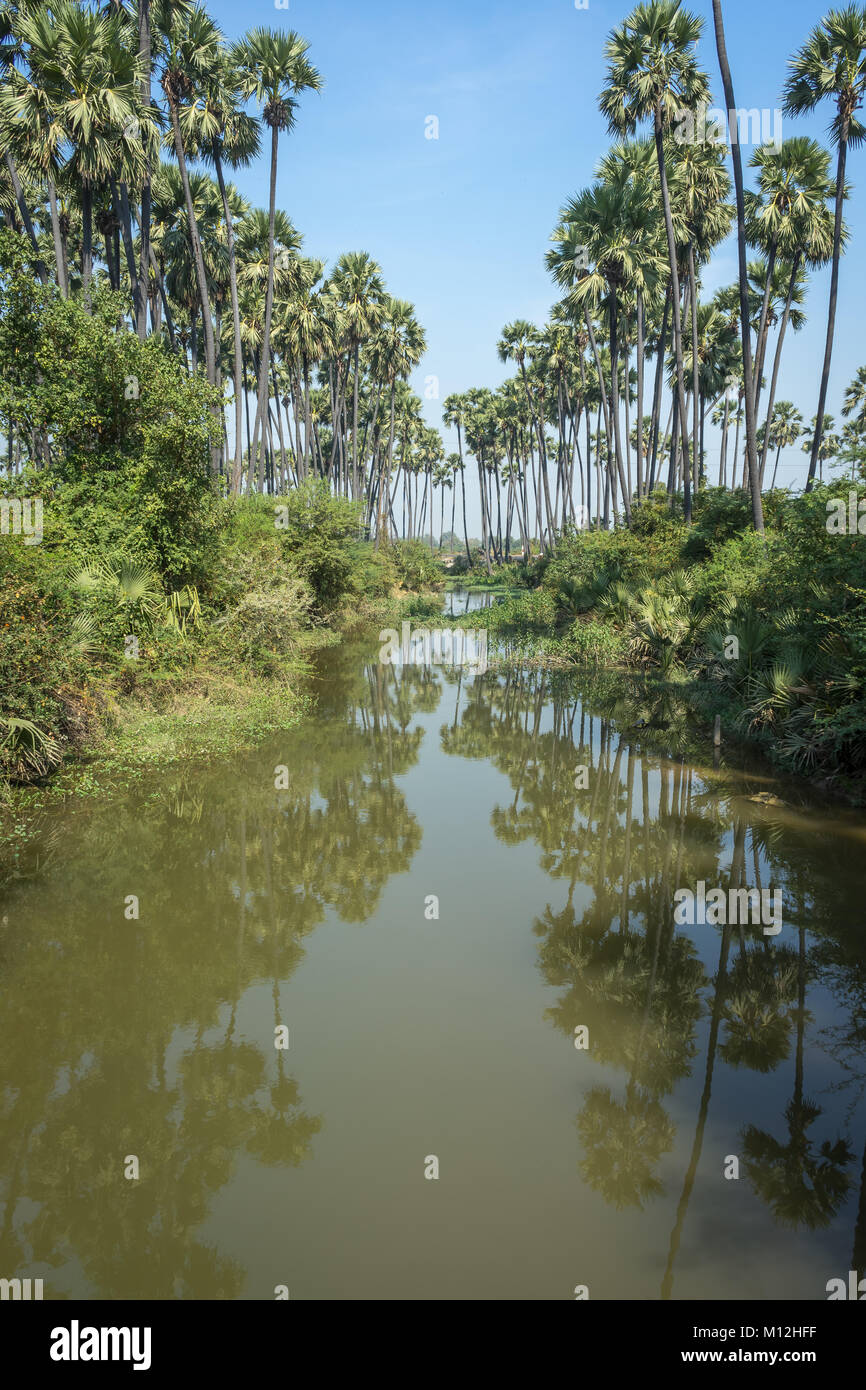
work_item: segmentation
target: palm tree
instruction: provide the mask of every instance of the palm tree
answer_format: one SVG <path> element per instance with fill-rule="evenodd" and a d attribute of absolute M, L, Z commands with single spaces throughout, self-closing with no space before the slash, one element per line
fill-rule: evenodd
<path fill-rule="evenodd" d="M 776 446 L 776 455 L 771 486 L 771 492 L 775 487 L 777 470 L 782 449 L 792 447 L 800 437 L 803 431 L 803 419 L 801 413 L 791 401 L 780 401 L 775 407 L 768 431 L 768 437 L 765 442 Z"/>
<path fill-rule="evenodd" d="M 27 21 L 29 15 L 15 16 L 10 7 L 6 6 L 0 14 L 0 71 L 3 75 L 4 85 L 0 92 L 0 125 L 4 146 L 4 163 L 10 186 L 2 191 L 4 215 L 13 218 L 15 209 L 19 215 L 33 248 L 36 271 L 43 285 L 48 283 L 48 271 L 42 258 L 36 233 L 12 149 L 17 127 L 21 121 L 21 112 L 17 109 L 15 84 L 24 80 L 15 65 L 23 53 L 22 40 L 15 19 Z M 45 164 L 46 142 L 43 127 L 51 122 L 44 119 L 47 114 L 37 109 L 35 122 L 31 119 L 23 142 L 29 150 L 35 146 L 38 162 Z M 41 107 L 41 89 L 36 85 L 34 92 L 37 108 Z M 49 178 L 49 188 L 53 189 L 53 184 Z M 55 245 L 58 236 L 55 229 Z"/>
<path fill-rule="evenodd" d="M 443 404 L 443 420 L 446 425 L 456 428 L 458 437 L 458 456 L 461 486 L 464 539 L 466 547 L 467 567 L 471 567 L 472 558 L 468 535 L 466 508 L 465 475 L 465 467 L 463 459 L 463 426 L 468 404 L 465 395 L 448 395 Z"/>
<path fill-rule="evenodd" d="M 618 316 L 620 300 L 633 291 L 642 298 L 651 297 L 664 271 L 664 262 L 657 244 L 655 210 L 648 184 L 618 179 L 611 184 L 597 184 L 568 203 L 562 213 L 562 222 L 583 248 L 588 267 L 573 282 L 572 297 L 575 304 L 596 306 L 603 298 L 607 301 L 611 366 L 611 410 L 614 456 L 622 492 L 626 524 L 631 520 L 631 499 L 624 469 L 620 425 L 620 413 Z M 569 258 L 555 252 L 548 253 L 548 266 L 561 273 Z"/>
<path fill-rule="evenodd" d="M 389 386 L 390 396 L 390 420 L 387 453 L 380 453 L 378 517 L 376 531 L 376 549 L 387 533 L 388 502 L 394 450 L 396 386 L 398 379 L 407 379 L 413 368 L 418 364 L 426 346 L 425 336 L 416 318 L 413 306 L 406 301 L 388 298 L 384 317 L 372 345 L 371 363 L 375 377 Z"/>
<path fill-rule="evenodd" d="M 538 340 L 538 334 L 533 325 L 523 319 L 505 326 L 497 349 L 500 360 L 504 362 L 514 360 L 518 365 L 528 408 L 536 430 L 546 515 L 551 541 L 554 533 L 554 524 L 550 499 L 547 461 L 544 436 L 544 422 L 541 413 L 535 410 L 530 393 L 525 363 L 527 354 Z M 543 526 L 540 530 L 543 546 Z"/>
<path fill-rule="evenodd" d="M 749 165 L 757 171 L 758 191 L 745 193 L 748 243 L 759 247 L 767 255 L 767 270 L 759 328 L 755 372 L 756 412 L 760 394 L 760 385 L 764 362 L 771 292 L 777 255 L 782 254 L 789 262 L 800 248 L 804 219 L 813 220 L 824 212 L 826 198 L 833 193 L 828 180 L 829 155 L 816 142 L 806 137 L 796 137 L 783 142 L 779 149 L 770 144 L 757 149 Z"/>
<path fill-rule="evenodd" d="M 736 195 L 739 275 L 740 314 L 745 401 L 746 449 L 748 471 L 752 502 L 752 515 L 754 530 L 763 533 L 764 525 L 759 474 L 758 474 L 755 403 L 756 399 L 751 346 L 751 329 L 748 296 L 746 253 L 746 219 L 742 160 L 736 119 L 729 115 L 729 128 Z M 728 113 L 735 113 L 736 107 L 733 85 L 727 54 L 721 0 L 712 0 L 717 51 Z"/>
<path fill-rule="evenodd" d="M 684 374 L 679 268 L 664 141 L 665 134 L 682 121 L 684 114 L 709 104 L 709 86 L 707 76 L 698 66 L 693 50 L 703 31 L 703 20 L 681 8 L 681 0 L 651 0 L 637 6 L 627 20 L 609 36 L 606 47 L 608 63 L 606 87 L 598 100 L 611 132 L 620 136 L 632 135 L 643 120 L 651 119 L 653 123 L 672 290 L 675 369 L 679 424 L 682 437 L 686 514 L 690 520 L 690 469 Z"/>
<path fill-rule="evenodd" d="M 458 472 L 462 470 L 462 465 L 459 454 L 452 453 L 447 456 L 446 461 L 448 472 L 447 486 L 451 489 L 452 496 L 451 520 L 450 525 L 451 547 L 454 548 L 454 530 L 456 506 L 456 477 Z"/>
<path fill-rule="evenodd" d="M 375 333 L 385 315 L 388 299 L 380 268 L 367 252 L 345 253 L 339 258 L 331 277 L 331 288 L 340 307 L 349 353 L 353 362 L 352 473 L 352 496 L 357 498 L 359 491 L 358 456 L 357 448 L 360 377 L 360 346 Z"/>
<path fill-rule="evenodd" d="M 823 482 L 823 462 L 837 457 L 841 443 L 839 436 L 833 433 L 834 423 L 834 417 L 826 413 L 820 427 L 820 442 L 818 454 L 819 477 Z M 814 416 L 810 424 L 803 432 L 802 452 L 812 455 L 814 439 L 819 424 Z"/>
<path fill-rule="evenodd" d="M 304 402 L 304 443 L 302 457 L 298 462 L 300 478 L 306 477 L 311 451 L 310 390 L 310 373 L 312 365 L 332 355 L 336 345 L 335 310 L 329 296 L 315 290 L 316 283 L 320 280 L 324 267 L 320 261 L 306 261 L 303 286 L 283 304 L 279 322 L 280 337 L 285 361 L 300 363 Z"/>
<path fill-rule="evenodd" d="M 93 261 L 93 225 L 94 191 L 113 175 L 119 163 L 124 126 L 141 118 L 139 99 L 139 56 L 128 47 L 125 16 L 85 11 L 69 0 L 59 0 L 52 13 L 45 9 L 19 16 L 20 35 L 27 44 L 33 81 L 29 83 L 22 73 L 10 73 L 10 94 L 4 108 L 8 116 L 22 118 L 35 130 L 42 126 L 44 139 L 39 159 L 49 169 L 64 148 L 70 151 L 66 162 L 80 189 L 82 216 L 81 272 L 85 306 L 89 308 Z"/>
<path fill-rule="evenodd" d="M 197 95 L 199 86 L 207 80 L 219 58 L 221 39 L 220 31 L 206 13 L 199 9 L 174 11 L 170 8 L 163 36 L 161 84 L 168 104 L 174 147 L 184 191 L 190 241 L 202 318 L 207 379 L 210 384 L 216 383 L 216 357 L 212 315 L 199 230 L 192 197 L 181 120 L 181 106 Z"/>
<path fill-rule="evenodd" d="M 308 43 L 294 31 L 281 32 L 257 27 L 233 48 L 233 58 L 243 78 L 246 93 L 262 105 L 263 122 L 271 129 L 268 259 L 263 340 L 261 350 L 258 401 L 250 463 L 252 469 L 260 426 L 264 432 L 268 413 L 271 328 L 274 296 L 274 248 L 279 133 L 293 127 L 298 95 L 305 90 L 320 90 L 322 83 L 320 75 L 307 59 Z"/>
<path fill-rule="evenodd" d="M 223 205 L 228 252 L 233 332 L 233 364 L 235 427 L 235 453 L 232 475 L 232 492 L 239 492 L 243 460 L 242 425 L 243 365 L 234 224 L 224 178 L 224 163 L 234 170 L 249 165 L 259 153 L 259 129 L 257 121 L 243 110 L 243 87 L 239 73 L 229 54 L 221 50 L 212 70 L 207 76 L 203 102 L 185 108 L 203 158 L 214 166 Z"/>
<path fill-rule="evenodd" d="M 784 108 L 790 115 L 813 111 L 825 98 L 835 101 L 836 111 L 830 130 L 838 152 L 835 197 L 835 215 L 830 293 L 825 351 L 806 490 L 811 489 L 819 459 L 835 329 L 848 144 L 859 144 L 866 135 L 866 128 L 856 115 L 866 95 L 866 6 L 852 4 L 842 9 L 830 11 L 812 31 L 806 42 L 791 60 L 789 77 L 785 87 Z"/>
<path fill-rule="evenodd" d="M 842 413 L 845 418 L 855 415 L 855 423 L 866 423 L 866 367 L 860 367 L 857 372 L 855 377 L 846 389 Z"/>
<path fill-rule="evenodd" d="M 770 148 L 756 152 L 751 164 L 759 169 L 759 194 L 747 194 L 750 242 L 766 243 L 768 231 L 775 241 L 778 253 L 785 258 L 788 275 L 788 285 L 775 352 L 766 413 L 767 423 L 772 419 L 782 353 L 788 322 L 797 330 L 797 311 L 804 301 L 806 281 L 803 266 L 818 268 L 831 258 L 833 239 L 833 221 L 827 205 L 835 188 L 829 174 L 829 153 L 815 141 L 806 137 L 795 137 L 785 141 L 778 153 Z M 764 445 L 759 466 L 759 476 L 763 485 L 769 434 L 765 426 Z M 768 268 L 766 291 L 769 296 L 773 274 Z M 761 346 L 761 364 L 755 373 L 759 380 L 763 368 L 763 350 Z M 760 391 L 758 379 L 756 402 Z"/>
<path fill-rule="evenodd" d="M 151 276 L 150 226 L 151 217 L 152 155 L 150 149 L 145 149 L 145 159 L 141 190 L 139 227 L 140 241 L 140 261 L 135 287 L 136 301 L 136 329 L 138 337 L 143 341 L 147 333 L 148 288 Z M 151 0 L 138 0 L 138 47 L 141 75 L 140 102 L 142 112 L 150 112 L 152 105 L 152 37 Z"/>

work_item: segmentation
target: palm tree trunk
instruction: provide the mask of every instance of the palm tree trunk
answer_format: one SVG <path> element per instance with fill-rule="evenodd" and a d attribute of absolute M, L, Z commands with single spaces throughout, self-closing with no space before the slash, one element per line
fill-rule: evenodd
<path fill-rule="evenodd" d="M 139 226 L 140 238 L 140 269 L 135 281 L 133 290 L 136 301 L 136 329 L 139 339 L 144 341 L 147 330 L 148 290 L 150 274 L 151 174 L 150 153 L 146 150 L 144 173 L 142 185 Z M 142 67 L 141 98 L 142 108 L 149 109 L 151 105 L 151 27 L 150 0 L 138 0 L 139 51 Z"/>
<path fill-rule="evenodd" d="M 631 517 L 630 500 L 624 470 L 621 437 L 619 399 L 619 378 L 620 374 L 619 349 L 617 334 L 617 315 L 616 292 L 613 288 L 609 296 L 612 402 L 611 408 L 613 420 L 615 457 L 616 465 L 623 497 L 623 502 L 626 524 L 630 525 Z"/>
<path fill-rule="evenodd" d="M 92 189 L 89 180 L 85 179 L 82 184 L 81 192 L 82 212 L 82 236 L 81 269 L 84 306 L 87 313 L 91 313 L 91 287 L 93 254 L 92 249 Z"/>
<path fill-rule="evenodd" d="M 782 350 L 790 314 L 796 279 L 803 253 L 798 250 L 793 263 L 786 301 L 777 341 L 766 417 L 764 443 L 760 463 L 760 479 L 762 487 L 769 443 L 770 425 L 775 402 Z M 775 470 L 774 468 L 773 485 L 775 485 Z"/>
<path fill-rule="evenodd" d="M 118 185 L 113 176 L 109 180 L 109 185 L 115 210 L 119 220 L 132 293 L 134 311 L 137 316 L 139 299 L 139 278 L 135 261 L 131 214 L 127 184 L 123 181 Z M 148 279 L 143 284 L 147 285 Z"/>
<path fill-rule="evenodd" d="M 693 461 L 693 490 L 696 497 L 700 487 L 700 476 L 702 460 L 699 444 L 699 405 L 700 401 L 698 343 L 698 290 L 694 252 L 694 241 L 689 245 L 689 267 L 691 306 L 691 327 L 693 367 L 692 374 L 693 416 L 692 439 Z"/>
<path fill-rule="evenodd" d="M 644 458 L 643 441 L 644 377 L 644 314 L 642 293 L 638 289 L 637 296 L 637 451 L 636 457 L 637 487 L 637 496 L 639 501 L 643 494 L 643 462 Z"/>
<path fill-rule="evenodd" d="M 23 190 L 11 152 L 8 148 L 4 151 L 4 161 L 12 183 L 16 200 L 24 226 L 32 245 L 35 255 L 36 270 L 43 285 L 47 285 L 49 281 L 47 269 L 41 257 L 37 239 Z"/>
<path fill-rule="evenodd" d="M 243 373 L 241 331 L 237 279 L 237 271 L 233 221 L 228 201 L 219 149 L 214 149 L 214 163 L 224 212 L 229 263 L 230 290 L 233 326 L 233 370 L 235 413 L 235 451 L 232 474 L 231 490 L 234 495 L 239 493 L 243 459 L 242 420 Z M 142 0 L 145 5 L 149 0 Z"/>
<path fill-rule="evenodd" d="M 722 433 L 720 455 L 719 478 L 719 486 L 724 488 L 727 484 L 727 445 L 730 403 L 726 391 L 722 429 Z"/>
<path fill-rule="evenodd" d="M 651 433 L 652 449 L 647 492 L 651 493 L 655 485 L 658 454 L 663 378 L 664 355 L 668 329 L 668 318 L 671 302 L 671 282 L 667 287 L 656 362 Z"/>
<path fill-rule="evenodd" d="M 761 383 L 768 330 L 769 307 L 771 292 L 772 278 L 775 267 L 777 251 L 776 239 L 773 238 L 769 247 L 767 273 L 758 332 L 754 386 L 755 400 L 755 412 L 756 422 L 759 411 L 761 390 Z"/>
<path fill-rule="evenodd" d="M 358 423 L 359 387 L 359 343 L 356 343 L 354 349 L 353 414 L 352 437 L 352 497 L 357 498 L 359 484 L 357 442 Z"/>
<path fill-rule="evenodd" d="M 830 296 L 826 343 L 816 420 L 806 491 L 812 488 L 824 430 L 824 418 L 835 329 L 835 320 L 838 290 L 843 206 L 845 191 L 845 176 L 850 125 L 850 119 L 847 114 L 842 117 L 842 128 L 839 143 L 836 184 L 834 236 Z"/>
<path fill-rule="evenodd" d="M 608 476 L 613 465 L 613 436 L 610 405 L 605 384 L 603 367 L 589 311 L 584 307 L 584 317 L 594 358 L 598 376 L 600 395 L 600 407 L 603 412 L 608 453 L 607 464 Z M 597 473 L 597 511 L 599 502 L 600 482 L 598 471 L 598 455 L 596 451 Z M 606 494 L 605 509 L 605 523 L 608 519 Z"/>
<path fill-rule="evenodd" d="M 467 566 L 471 566 L 472 560 L 468 534 L 466 506 L 465 477 L 465 471 L 462 448 L 462 429 L 460 420 L 458 418 L 457 423 L 458 447 L 460 458 L 460 470 L 464 539 L 466 544 Z"/>
<path fill-rule="evenodd" d="M 684 508 L 686 522 L 691 523 L 691 496 L 689 455 L 685 393 L 680 292 L 675 235 L 673 225 L 665 159 L 661 110 L 660 104 L 654 113 L 655 141 L 660 180 L 671 276 L 678 412 L 683 446 Z"/>
<path fill-rule="evenodd" d="M 275 215 L 278 145 L 278 128 L 275 123 L 272 127 L 269 197 L 268 264 L 265 309 L 265 316 L 261 354 L 258 399 L 253 444 L 249 465 L 252 477 L 260 419 L 263 426 L 266 419 L 269 388 L 269 360 L 274 288 L 275 239 Z M 263 461 L 262 457 L 258 475 L 260 492 L 263 489 Z"/>
<path fill-rule="evenodd" d="M 198 226 L 193 203 L 182 135 L 179 123 L 177 103 L 170 97 L 168 102 L 174 138 L 175 149 L 181 176 L 188 221 L 188 225 L 202 314 L 207 379 L 212 386 L 215 382 L 215 353 L 213 329 L 204 263 Z"/>
<path fill-rule="evenodd" d="M 57 280 L 63 298 L 68 298 L 68 284 L 65 267 L 57 206 L 56 191 L 53 179 L 48 178 L 48 190 L 53 242 L 54 244 Z"/>

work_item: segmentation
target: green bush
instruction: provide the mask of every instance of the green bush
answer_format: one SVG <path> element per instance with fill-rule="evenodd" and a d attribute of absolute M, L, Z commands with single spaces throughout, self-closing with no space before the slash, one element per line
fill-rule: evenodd
<path fill-rule="evenodd" d="M 0 774 L 26 781 L 28 773 L 27 760 L 21 757 L 22 745 L 33 741 L 33 736 L 16 737 L 8 721 L 30 723 L 59 746 L 69 733 L 72 686 L 79 674 L 70 609 L 52 586 L 45 558 L 24 547 L 19 537 L 4 536 L 0 538 Z M 29 769 L 35 776 L 40 774 L 36 762 Z"/>
<path fill-rule="evenodd" d="M 575 621 L 562 643 L 563 649 L 575 662 L 610 666 L 619 664 L 626 659 L 628 644 L 626 636 L 602 621 L 595 620 Z"/>
<path fill-rule="evenodd" d="M 325 612 L 333 611 L 347 593 L 352 590 L 363 544 L 359 539 L 361 520 L 361 504 L 341 497 L 332 496 L 324 479 L 307 479 L 284 499 L 277 499 L 276 523 L 284 554 L 291 558 L 297 571 L 310 585 L 316 605 Z"/>
<path fill-rule="evenodd" d="M 418 590 L 442 582 L 444 575 L 443 567 L 430 552 L 429 546 L 418 540 L 402 540 L 393 543 L 388 549 L 397 575 L 397 582 L 403 589 Z"/>
<path fill-rule="evenodd" d="M 102 289 L 95 297 L 91 315 L 82 304 L 41 288 L 19 263 L 21 253 L 13 234 L 0 230 L 0 413 L 13 412 L 18 428 L 45 440 L 45 466 L 38 478 L 56 541 L 79 550 L 121 548 L 136 558 L 157 566 L 171 588 L 191 583 L 204 590 L 215 565 L 225 518 L 211 470 L 210 446 L 213 435 L 217 394 L 199 375 L 190 376 L 181 362 L 156 335 L 142 343 L 133 332 L 117 329 L 127 306 L 124 297 Z"/>

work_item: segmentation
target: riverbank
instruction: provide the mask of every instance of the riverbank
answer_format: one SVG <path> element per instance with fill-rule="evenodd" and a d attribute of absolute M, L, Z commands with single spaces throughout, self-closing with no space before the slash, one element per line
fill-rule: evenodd
<path fill-rule="evenodd" d="M 585 665 L 649 678 L 657 695 L 689 704 L 711 730 L 718 717 L 725 737 L 756 744 L 774 765 L 856 805 L 866 804 L 866 552 L 862 537 L 830 526 L 842 498 L 847 504 L 850 483 L 836 481 L 800 498 L 773 492 L 766 499 L 767 529 L 762 535 L 751 530 L 748 493 L 705 488 L 696 499 L 694 525 L 688 527 L 672 513 L 664 497 L 653 497 L 636 508 L 630 530 L 572 533 L 551 552 L 528 565 L 486 578 L 485 589 L 520 581 L 523 589 L 455 621 L 487 628 L 491 647 L 506 656 L 564 666 Z"/>
<path fill-rule="evenodd" d="M 280 632 L 277 626 L 270 635 L 272 664 L 263 674 L 261 656 L 256 664 L 241 656 L 232 671 L 206 637 L 187 646 L 184 669 L 165 669 L 148 646 L 140 647 L 135 666 L 124 670 L 92 669 L 80 687 L 62 691 L 68 735 L 60 757 L 40 775 L 14 781 L 0 779 L 0 881 L 14 875 L 39 833 L 43 817 L 52 807 L 73 800 L 129 792 L 155 769 L 183 769 L 256 748 L 272 734 L 292 729 L 313 712 L 315 701 L 311 689 L 317 653 L 378 630 L 378 625 L 431 615 L 441 604 L 441 595 L 431 588 L 413 592 L 394 586 L 389 594 L 358 595 L 329 614 L 329 625 L 322 622 L 295 634 L 294 655 L 277 660 Z"/>

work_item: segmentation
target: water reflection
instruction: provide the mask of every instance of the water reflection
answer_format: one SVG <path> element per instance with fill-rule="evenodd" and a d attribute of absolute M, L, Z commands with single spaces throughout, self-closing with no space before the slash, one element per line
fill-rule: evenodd
<path fill-rule="evenodd" d="M 508 590 L 477 590 L 453 589 L 446 592 L 443 612 L 448 616 L 454 618 L 463 616 L 474 611 L 485 610 L 497 603 L 502 602 L 507 595 Z"/>
<path fill-rule="evenodd" d="M 529 847 L 538 865 L 534 914 L 514 922 L 521 937 L 534 932 L 547 1021 L 574 1060 L 575 1029 L 588 1029 L 590 1066 L 569 1106 L 575 1200 L 589 1221 L 595 1196 L 615 1215 L 626 1266 L 634 1250 L 654 1262 L 652 1275 L 636 1274 L 628 1296 L 688 1296 L 677 1281 L 692 1223 L 709 1267 L 708 1287 L 731 1297 L 730 1277 L 705 1235 L 706 1220 L 733 1221 L 731 1191 L 741 1186 L 759 1203 L 768 1268 L 783 1254 L 772 1231 L 822 1232 L 811 1296 L 820 1297 L 827 1277 L 866 1267 L 866 1166 L 862 1070 L 866 1045 L 866 963 L 858 868 L 863 826 L 810 801 L 804 788 L 776 787 L 763 767 L 708 770 L 678 750 L 691 746 L 688 715 L 672 700 L 610 682 L 514 666 L 479 677 L 432 667 L 388 667 L 348 647 L 323 655 L 315 719 L 249 758 L 154 781 L 110 804 L 90 803 L 47 819 L 40 856 L 3 905 L 2 1199 L 0 1274 L 44 1277 L 47 1297 L 196 1298 L 270 1297 L 274 1276 L 264 1256 L 240 1259 L 223 1196 L 251 1207 L 262 1166 L 279 1176 L 281 1194 L 316 1167 L 319 1142 L 342 1117 L 302 1091 L 291 1053 L 274 1048 L 275 1029 L 285 1022 L 285 992 L 323 923 L 394 923 L 383 903 L 394 879 L 412 870 L 427 826 L 448 824 L 473 853 L 516 899 Z M 785 930 L 770 940 L 756 926 L 675 926 L 673 892 L 702 880 L 728 888 L 782 886 Z M 485 1032 L 484 967 L 455 952 L 438 987 L 469 1038 Z M 456 763 L 481 763 L 509 794 L 488 799 L 489 824 L 464 819 L 452 796 L 450 771 Z M 361 951 L 397 984 L 367 998 L 368 1009 L 393 1008 L 393 988 L 423 998 L 423 983 L 387 955 L 386 939 L 368 928 Z M 319 964 L 317 1006 L 325 1031 L 341 1028 L 331 997 L 345 971 L 338 949 Z M 418 1075 L 407 1059 L 405 1079 L 372 1129 L 396 1133 Z M 314 1225 L 305 1256 L 322 1268 L 323 1285 L 343 1297 L 327 1241 Z M 321 1171 L 318 1208 L 354 1184 L 352 1165 L 337 1144 L 338 1176 Z M 451 1260 L 478 1260 L 477 1239 L 467 1218 L 452 1233 Z M 477 1098 L 504 1096 L 519 1126 L 522 1102 L 496 1074 L 486 1075 Z M 554 1088 L 536 1122 L 553 1135 L 563 1107 Z M 414 1025 L 410 1008 L 390 1037 L 410 1047 Z M 378 1237 L 373 1229 L 358 1247 L 373 1265 Z M 529 1175 L 518 1193 L 531 1211 L 538 1195 Z M 739 1185 L 723 1176 L 728 1155 L 740 1161 Z M 123 1177 L 128 1155 L 139 1157 L 140 1180 Z M 574 1260 L 566 1232 L 552 1259 Z M 123 905 L 135 894 L 141 917 L 128 921 Z M 493 1274 L 485 1267 L 472 1296 L 483 1296 Z M 418 1272 L 406 1276 L 411 1297 L 422 1287 Z M 288 767 L 288 787 L 277 790 L 277 767 Z M 714 1118 L 724 1139 L 706 1146 Z M 415 811 L 423 785 L 427 820 Z"/>
<path fill-rule="evenodd" d="M 866 1152 L 858 1175 L 854 1151 L 839 1131 L 853 1110 L 834 1118 L 805 1093 L 804 1070 L 808 986 L 831 983 L 819 965 L 828 952 L 838 960 L 842 935 L 863 946 L 862 917 L 855 919 L 859 875 L 848 857 L 852 848 L 828 814 L 822 835 L 806 816 L 799 835 L 769 815 L 751 819 L 743 812 L 748 799 L 765 804 L 748 774 L 704 781 L 694 768 L 620 737 L 606 712 L 595 716 L 561 676 L 512 668 L 475 684 L 461 720 L 441 729 L 442 746 L 448 753 L 489 758 L 508 776 L 514 793 L 511 803 L 493 808 L 490 824 L 506 844 L 535 841 L 545 873 L 568 884 L 564 907 L 548 906 L 535 923 L 541 968 L 548 983 L 563 991 L 547 1017 L 570 1038 L 581 1025 L 589 1030 L 593 1058 L 623 1076 L 621 1087 L 591 1086 L 577 1117 L 583 1179 L 617 1209 L 643 1206 L 664 1193 L 658 1165 L 674 1146 L 675 1126 L 662 1100 L 701 1063 L 704 1074 L 691 1151 L 674 1224 L 660 1296 L 672 1297 L 675 1265 L 702 1151 L 716 1062 L 766 1075 L 788 1065 L 794 1077 L 774 1094 L 780 1122 L 767 1128 L 747 1122 L 738 1134 L 743 1175 L 780 1225 L 815 1230 L 831 1225 L 860 1177 L 852 1266 L 863 1276 L 866 1218 Z M 733 888 L 783 884 L 788 934 L 797 944 L 770 942 L 756 927 L 727 924 L 718 931 L 718 961 L 712 975 L 699 958 L 694 936 L 674 930 L 673 889 L 702 879 Z M 866 1005 L 862 967 L 844 982 L 845 1005 L 828 1029 L 845 1037 L 849 1069 L 833 1086 L 853 1086 L 862 1100 Z M 664 730 L 664 741 L 677 742 L 689 718 L 668 696 L 601 700 L 622 725 Z M 698 1025 L 710 1016 L 705 1054 L 697 1042 Z M 848 817 L 845 829 L 857 836 L 856 821 Z"/>

